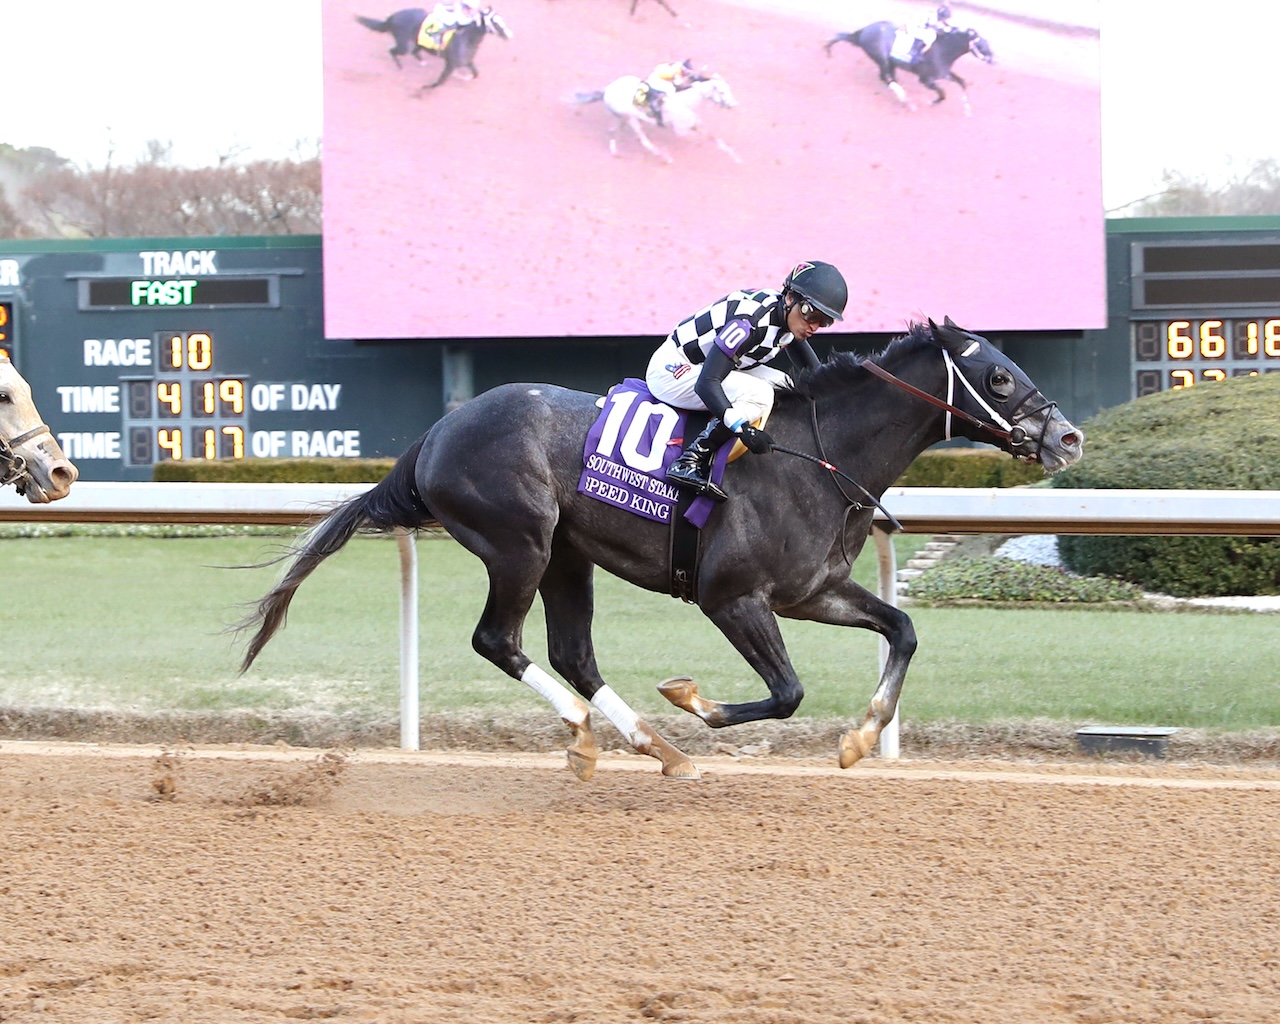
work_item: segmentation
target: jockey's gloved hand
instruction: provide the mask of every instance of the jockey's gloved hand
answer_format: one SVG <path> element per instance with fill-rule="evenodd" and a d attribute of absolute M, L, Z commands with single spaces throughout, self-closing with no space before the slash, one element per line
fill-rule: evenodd
<path fill-rule="evenodd" d="M 756 427 L 749 422 L 744 421 L 735 428 L 735 433 L 752 454 L 768 454 L 774 449 L 774 443 L 772 437 L 765 431 Z"/>

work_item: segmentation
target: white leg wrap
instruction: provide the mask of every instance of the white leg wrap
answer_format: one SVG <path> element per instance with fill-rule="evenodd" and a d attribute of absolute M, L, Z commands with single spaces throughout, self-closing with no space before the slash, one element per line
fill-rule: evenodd
<path fill-rule="evenodd" d="M 607 685 L 603 685 L 590 700 L 633 746 L 637 746 L 642 739 L 639 729 L 640 720 L 636 713 Z"/>
<path fill-rule="evenodd" d="M 532 662 L 521 675 L 521 680 L 550 703 L 561 718 L 576 724 L 583 724 L 589 716 L 589 708 L 579 697 Z"/>

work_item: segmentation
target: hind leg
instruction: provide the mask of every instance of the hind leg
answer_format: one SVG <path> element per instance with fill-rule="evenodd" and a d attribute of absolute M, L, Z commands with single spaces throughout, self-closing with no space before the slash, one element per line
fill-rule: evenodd
<path fill-rule="evenodd" d="M 602 713 L 637 751 L 661 760 L 663 776 L 694 780 L 700 777 L 698 769 L 686 755 L 663 738 L 634 712 L 602 679 L 595 659 L 591 634 L 593 611 L 593 566 L 590 561 L 567 549 L 555 549 L 539 587 L 546 613 L 549 656 L 552 666 Z M 575 754 L 571 747 L 569 754 L 572 765 Z M 592 740 L 592 768 L 594 764 L 594 744 Z"/>
<path fill-rule="evenodd" d="M 568 754 L 569 767 L 585 782 L 594 770 L 598 747 L 591 730 L 589 705 L 533 662 L 521 648 L 523 626 L 549 558 L 549 526 L 543 536 L 508 534 L 482 536 L 476 532 L 451 524 L 450 533 L 486 564 L 490 585 L 486 605 L 472 637 L 473 648 L 483 657 L 513 678 L 523 682 L 549 702 L 574 735 Z"/>

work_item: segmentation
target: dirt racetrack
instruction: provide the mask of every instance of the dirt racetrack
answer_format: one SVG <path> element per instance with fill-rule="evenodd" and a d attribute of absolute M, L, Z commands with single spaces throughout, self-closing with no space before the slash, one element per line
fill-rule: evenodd
<path fill-rule="evenodd" d="M 872 761 L 842 774 L 829 760 L 701 758 L 701 783 L 664 781 L 648 758 L 608 755 L 591 783 L 579 783 L 555 756 L 212 747 L 174 748 L 0 742 L 0 1021 L 243 1022 L 308 1019 L 393 1022 L 577 1022 L 664 1021 L 769 1024 L 924 1021 L 1107 1024 L 1122 1022 L 1268 1024 L 1280 1019 L 1280 901 L 1274 869 L 1280 849 L 1280 770 L 1167 763 L 1120 764 Z"/>

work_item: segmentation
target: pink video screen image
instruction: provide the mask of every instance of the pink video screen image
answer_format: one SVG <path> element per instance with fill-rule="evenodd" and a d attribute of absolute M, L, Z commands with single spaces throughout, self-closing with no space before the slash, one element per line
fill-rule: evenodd
<path fill-rule="evenodd" d="M 492 0 L 501 27 L 487 26 L 472 56 L 435 85 L 451 62 L 430 51 L 392 56 L 397 40 L 386 27 L 397 0 L 323 0 L 325 334 L 347 339 L 664 336 L 680 319 L 733 288 L 777 287 L 797 260 L 825 260 L 842 269 L 851 289 L 843 332 L 896 333 L 911 319 L 948 317 L 978 331 L 1101 329 L 1106 322 L 1098 29 L 1054 23 L 1054 8 L 1037 0 L 997 0 L 981 6 L 954 5 L 948 22 L 966 41 L 950 68 L 968 87 L 941 77 L 942 102 L 909 68 L 896 68 L 897 91 L 886 86 L 866 43 L 875 22 L 903 25 L 935 12 L 935 4 L 814 0 Z M 688 61 L 700 82 L 663 98 L 664 124 L 648 121 L 636 86 L 662 63 Z"/>

